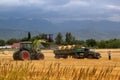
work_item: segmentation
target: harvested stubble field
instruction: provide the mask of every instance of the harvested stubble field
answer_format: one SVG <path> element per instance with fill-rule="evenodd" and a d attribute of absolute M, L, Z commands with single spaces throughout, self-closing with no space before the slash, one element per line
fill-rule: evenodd
<path fill-rule="evenodd" d="M 66 59 L 56 59 L 55 60 L 54 55 L 52 50 L 44 50 L 41 52 L 43 52 L 45 56 L 45 60 L 41 61 L 34 60 L 32 61 L 15 61 L 12 59 L 12 55 L 13 51 L 4 51 L 0 52 L 0 80 L 120 80 L 120 49 L 97 49 L 96 51 L 101 53 L 102 57 L 103 58 L 96 60 L 98 59 L 74 59 L 70 58 Z M 108 51 L 110 50 L 112 53 L 112 60 L 108 60 L 107 50 Z"/>

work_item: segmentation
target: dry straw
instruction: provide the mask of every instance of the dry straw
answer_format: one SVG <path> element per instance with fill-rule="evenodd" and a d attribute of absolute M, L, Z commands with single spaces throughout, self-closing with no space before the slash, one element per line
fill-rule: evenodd
<path fill-rule="evenodd" d="M 1 60 L 0 63 L 0 80 L 120 80 L 120 73 L 119 71 L 115 74 L 113 76 L 112 72 L 113 74 L 115 67 L 116 69 L 116 66 L 100 67 L 102 68 L 94 67 L 89 67 L 81 66 L 78 68 L 77 68 L 73 66 L 62 66 L 59 62 L 57 63 L 52 63 L 49 65 L 44 64 L 42 65 L 43 67 L 36 65 L 34 65 L 34 62 L 30 61 L 17 61 L 13 63 L 14 62 L 3 60 Z"/>

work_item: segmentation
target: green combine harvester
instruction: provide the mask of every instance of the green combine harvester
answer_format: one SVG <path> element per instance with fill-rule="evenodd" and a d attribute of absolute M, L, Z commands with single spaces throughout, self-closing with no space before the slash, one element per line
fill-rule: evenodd
<path fill-rule="evenodd" d="M 54 50 L 55 58 L 59 59 L 60 58 L 66 58 L 70 57 L 78 59 L 83 58 L 96 59 L 102 58 L 101 57 L 100 53 L 94 51 L 90 49 L 86 48 L 82 47 L 84 48 L 80 47 L 74 47 L 76 48 L 68 49 L 63 49 L 65 50 L 61 49 L 58 49 Z"/>

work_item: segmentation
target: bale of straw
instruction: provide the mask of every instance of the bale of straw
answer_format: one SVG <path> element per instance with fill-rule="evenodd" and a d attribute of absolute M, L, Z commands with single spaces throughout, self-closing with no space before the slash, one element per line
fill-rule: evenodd
<path fill-rule="evenodd" d="M 66 50 L 66 47 L 68 46 L 64 46 L 63 45 L 62 50 Z"/>
<path fill-rule="evenodd" d="M 58 46 L 58 50 L 61 50 L 62 48 L 62 46 Z"/>
<path fill-rule="evenodd" d="M 71 49 L 74 49 L 75 47 L 75 45 L 72 45 Z"/>
<path fill-rule="evenodd" d="M 70 50 L 71 48 L 72 50 L 72 45 L 67 45 L 66 49 Z"/>

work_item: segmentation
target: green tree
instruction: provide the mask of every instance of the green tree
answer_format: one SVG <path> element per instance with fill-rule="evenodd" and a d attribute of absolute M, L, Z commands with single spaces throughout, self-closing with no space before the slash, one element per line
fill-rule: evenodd
<path fill-rule="evenodd" d="M 74 44 L 79 45 L 86 46 L 85 43 L 85 41 L 83 40 L 76 40 L 75 39 Z"/>
<path fill-rule="evenodd" d="M 98 45 L 97 43 L 98 48 L 106 48 L 106 41 L 104 40 L 100 40 L 102 41 L 98 42 Z"/>
<path fill-rule="evenodd" d="M 47 34 L 43 33 L 41 34 L 39 34 L 39 39 L 42 39 L 47 40 Z"/>
<path fill-rule="evenodd" d="M 7 40 L 6 44 L 13 45 L 11 44 L 15 43 L 20 41 L 15 38 L 10 38 L 12 39 Z"/>
<path fill-rule="evenodd" d="M 54 42 L 53 38 L 53 34 L 48 34 L 49 38 L 48 36 L 48 42 Z"/>
<path fill-rule="evenodd" d="M 5 46 L 5 41 L 1 39 L 0 40 L 0 46 Z"/>
<path fill-rule="evenodd" d="M 20 41 L 28 41 L 28 37 L 22 37 L 24 38 L 20 39 Z"/>
<path fill-rule="evenodd" d="M 59 32 L 56 37 L 55 39 L 55 43 L 58 44 L 62 44 L 63 42 L 63 37 L 61 33 Z"/>
<path fill-rule="evenodd" d="M 32 41 L 37 40 L 35 39 L 42 40 L 40 39 L 44 40 L 47 40 L 47 34 L 43 33 L 32 37 L 31 40 Z"/>
<path fill-rule="evenodd" d="M 65 38 L 66 44 L 73 44 L 75 40 L 75 36 L 74 38 L 70 32 L 67 32 L 66 35 L 66 40 Z"/>
<path fill-rule="evenodd" d="M 32 33 L 28 32 L 28 42 L 31 38 L 31 34 Z"/>
<path fill-rule="evenodd" d="M 96 40 L 92 39 L 88 39 L 87 41 L 86 39 L 86 43 L 88 47 L 92 47 L 96 46 L 97 43 Z"/>
<path fill-rule="evenodd" d="M 110 39 L 107 44 L 107 48 L 120 48 L 120 39 Z"/>

